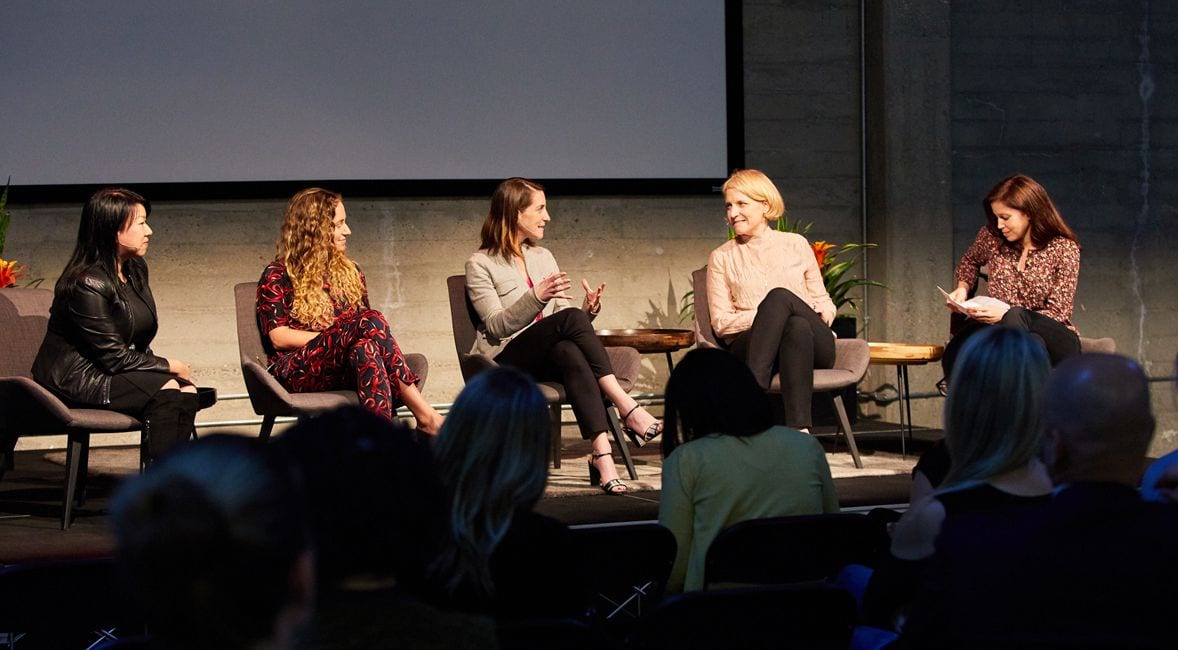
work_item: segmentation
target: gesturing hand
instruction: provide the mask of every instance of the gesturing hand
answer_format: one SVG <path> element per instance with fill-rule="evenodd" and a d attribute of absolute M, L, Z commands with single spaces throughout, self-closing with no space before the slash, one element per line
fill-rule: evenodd
<path fill-rule="evenodd" d="M 568 279 L 567 273 L 559 272 L 546 277 L 534 286 L 534 292 L 537 298 L 542 302 L 546 303 L 555 298 L 569 299 L 571 297 L 565 293 L 571 288 L 571 280 Z"/>
<path fill-rule="evenodd" d="M 596 290 L 593 290 L 587 280 L 583 278 L 581 283 L 585 293 L 583 309 L 591 313 L 595 314 L 599 312 L 601 307 L 600 299 L 605 287 L 604 283 L 600 284 Z"/>

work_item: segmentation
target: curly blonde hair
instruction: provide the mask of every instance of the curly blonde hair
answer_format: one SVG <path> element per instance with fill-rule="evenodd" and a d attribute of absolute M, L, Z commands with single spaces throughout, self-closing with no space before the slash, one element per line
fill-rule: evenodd
<path fill-rule="evenodd" d="M 364 288 L 357 267 L 344 253 L 336 249 L 333 242 L 333 220 L 336 206 L 343 200 L 340 194 L 319 188 L 309 188 L 296 193 L 287 205 L 277 245 L 277 258 L 283 261 L 293 286 L 294 296 L 291 314 L 294 319 L 315 329 L 324 329 L 335 321 L 332 300 L 347 308 L 360 306 L 363 300 Z M 330 286 L 330 294 L 323 289 L 325 280 Z"/>

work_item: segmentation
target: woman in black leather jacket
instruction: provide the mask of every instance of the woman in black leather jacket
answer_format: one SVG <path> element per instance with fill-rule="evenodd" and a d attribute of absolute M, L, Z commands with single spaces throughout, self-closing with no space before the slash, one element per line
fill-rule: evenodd
<path fill-rule="evenodd" d="M 75 250 L 57 282 L 47 332 L 32 366 L 33 377 L 72 406 L 112 409 L 142 419 L 144 426 L 148 462 L 188 438 L 193 426 L 198 403 L 189 365 L 184 362 L 155 355 L 149 346 L 158 329 L 154 299 L 149 288 L 147 266 L 143 259 L 152 231 L 146 222 L 151 206 L 142 196 L 125 189 L 103 189 L 94 194 L 83 207 Z"/>

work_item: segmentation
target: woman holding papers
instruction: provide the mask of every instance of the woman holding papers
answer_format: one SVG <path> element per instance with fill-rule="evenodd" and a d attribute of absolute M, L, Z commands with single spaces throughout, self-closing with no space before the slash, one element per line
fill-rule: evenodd
<path fill-rule="evenodd" d="M 946 377 L 950 376 L 958 352 L 966 339 L 985 327 L 998 324 L 1026 331 L 1046 349 L 1053 365 L 1080 351 L 1078 332 L 1070 320 L 1080 264 L 1080 247 L 1073 232 L 1063 220 L 1044 188 L 1034 180 L 1024 175 L 1014 175 L 1002 181 L 989 192 L 982 203 L 988 219 L 956 268 L 956 288 L 947 296 L 946 306 L 970 318 L 947 345 L 942 361 Z M 991 301 L 973 302 L 966 300 L 976 287 L 981 266 L 988 266 L 988 291 Z"/>

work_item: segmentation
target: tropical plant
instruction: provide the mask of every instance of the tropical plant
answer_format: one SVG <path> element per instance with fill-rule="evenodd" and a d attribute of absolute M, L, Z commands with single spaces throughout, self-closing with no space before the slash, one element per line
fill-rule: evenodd
<path fill-rule="evenodd" d="M 11 177 L 9 177 L 3 192 L 0 196 L 0 288 L 16 286 L 16 281 L 26 276 L 27 266 L 19 264 L 14 260 L 7 261 L 2 258 L 6 241 L 6 234 L 11 221 L 11 215 L 6 208 Z M 38 286 L 44 279 L 39 278 L 28 282 L 27 286 Z"/>

